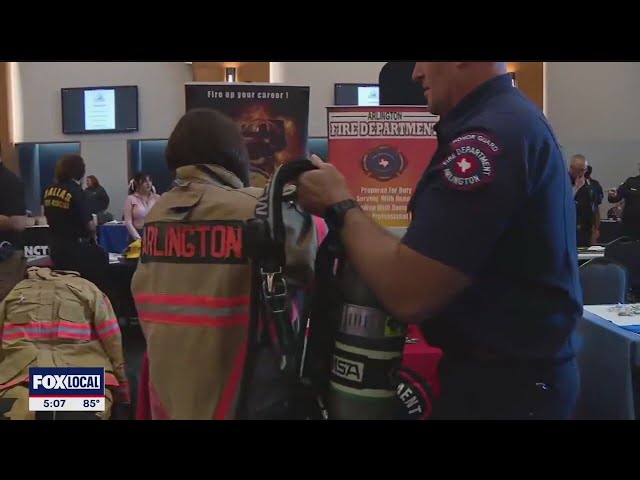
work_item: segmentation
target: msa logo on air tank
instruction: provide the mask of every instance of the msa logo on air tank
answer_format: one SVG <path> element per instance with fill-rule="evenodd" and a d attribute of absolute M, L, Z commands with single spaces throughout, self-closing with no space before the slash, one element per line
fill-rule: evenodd
<path fill-rule="evenodd" d="M 350 361 L 335 355 L 333 361 L 332 373 L 336 376 L 351 382 L 362 383 L 364 379 L 364 364 L 359 362 Z"/>

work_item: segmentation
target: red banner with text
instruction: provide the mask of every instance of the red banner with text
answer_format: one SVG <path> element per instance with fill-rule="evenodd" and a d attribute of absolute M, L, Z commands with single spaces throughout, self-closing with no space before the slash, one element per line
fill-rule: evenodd
<path fill-rule="evenodd" d="M 388 228 L 407 228 L 410 222 L 408 206 L 416 187 L 437 149 L 437 139 L 435 128 L 439 118 L 429 113 L 426 107 L 412 106 L 400 107 L 383 106 L 379 107 L 328 107 L 329 161 L 346 177 L 350 190 L 362 207 L 381 225 Z"/>

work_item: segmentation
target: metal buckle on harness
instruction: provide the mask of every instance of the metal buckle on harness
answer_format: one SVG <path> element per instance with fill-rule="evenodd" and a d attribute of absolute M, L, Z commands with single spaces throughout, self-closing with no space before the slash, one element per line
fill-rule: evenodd
<path fill-rule="evenodd" d="M 261 274 L 263 278 L 263 291 L 264 299 L 270 310 L 271 316 L 275 324 L 281 350 L 280 354 L 281 362 L 280 367 L 281 371 L 292 370 L 295 366 L 295 361 L 294 356 L 291 350 L 294 339 L 291 330 L 291 326 L 287 317 L 287 302 L 288 290 L 286 281 L 281 267 L 278 271 L 270 272 L 266 272 L 265 269 L 261 269 Z"/>
<path fill-rule="evenodd" d="M 268 302 L 273 314 L 281 314 L 286 312 L 286 303 L 288 292 L 287 284 L 283 274 L 282 267 L 276 272 L 267 272 L 263 269 L 261 269 L 261 274 L 263 278 L 263 295 Z"/>

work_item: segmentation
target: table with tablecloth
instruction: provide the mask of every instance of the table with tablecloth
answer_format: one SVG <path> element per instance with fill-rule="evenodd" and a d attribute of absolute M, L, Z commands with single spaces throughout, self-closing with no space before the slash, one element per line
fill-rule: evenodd
<path fill-rule="evenodd" d="M 581 394 L 576 415 L 578 419 L 595 420 L 638 420 L 640 413 L 640 336 L 633 331 L 639 328 L 631 326 L 624 328 L 613 322 L 618 320 L 612 316 L 617 314 L 612 306 L 587 306 L 578 327 L 578 360 L 581 376 Z"/>
<path fill-rule="evenodd" d="M 582 248 L 578 249 L 578 261 L 580 265 L 581 265 L 592 260 L 601 259 L 605 258 L 605 251 L 604 247 L 595 246 L 588 248 Z"/>
<path fill-rule="evenodd" d="M 123 224 L 120 223 L 116 224 L 105 224 L 98 227 L 98 242 L 108 253 L 123 253 L 131 242 L 129 233 L 127 227 Z"/>
<path fill-rule="evenodd" d="M 21 241 L 24 247 L 25 255 L 28 258 L 39 257 L 49 255 L 50 235 L 51 235 L 49 226 L 45 225 L 37 225 L 26 228 L 21 237 Z M 108 253 L 123 253 L 130 243 L 130 235 L 125 225 L 121 223 L 116 224 L 106 224 L 98 227 L 98 242 Z"/>

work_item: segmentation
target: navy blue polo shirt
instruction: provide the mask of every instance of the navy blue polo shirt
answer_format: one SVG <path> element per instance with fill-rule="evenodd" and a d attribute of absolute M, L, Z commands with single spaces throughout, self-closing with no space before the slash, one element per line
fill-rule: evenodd
<path fill-rule="evenodd" d="M 471 277 L 474 283 L 443 311 L 423 324 L 424 335 L 432 344 L 446 350 L 473 348 L 522 359 L 557 360 L 574 355 L 571 339 L 576 323 L 582 314 L 581 291 L 579 281 L 575 227 L 576 210 L 564 159 L 554 134 L 542 112 L 513 86 L 510 76 L 504 75 L 485 83 L 467 97 L 442 119 L 437 127 L 438 149 L 417 188 L 411 206 L 412 222 L 402 242 L 410 248 Z"/>

